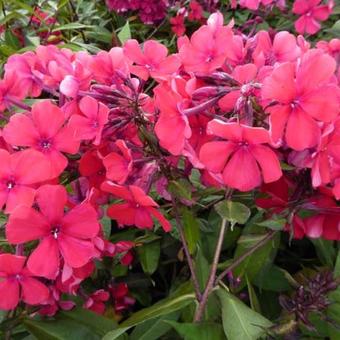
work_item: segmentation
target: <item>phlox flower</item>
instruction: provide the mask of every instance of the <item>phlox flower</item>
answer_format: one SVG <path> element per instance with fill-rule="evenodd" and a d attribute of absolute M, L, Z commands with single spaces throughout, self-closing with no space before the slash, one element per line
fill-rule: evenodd
<path fill-rule="evenodd" d="M 3 135 L 6 142 L 14 146 L 29 147 L 38 151 L 45 155 L 50 164 L 51 177 L 56 177 L 65 169 L 68 163 L 67 158 L 61 153 L 64 152 L 74 154 L 79 150 L 79 142 L 74 135 L 74 131 L 65 121 L 65 116 L 62 110 L 48 100 L 44 100 L 33 105 L 31 113 L 20 113 L 12 115 L 9 122 L 4 128 Z"/>
<path fill-rule="evenodd" d="M 79 106 L 80 114 L 73 114 L 69 121 L 69 125 L 70 129 L 74 131 L 74 137 L 80 141 L 83 140 L 93 140 L 93 145 L 99 145 L 100 143 L 104 126 L 108 121 L 109 108 L 105 105 L 99 102 L 95 99 L 89 96 L 84 96 L 79 102 Z"/>
<path fill-rule="evenodd" d="M 330 81 L 336 66 L 333 58 L 319 50 L 311 50 L 305 53 L 298 65 L 289 62 L 280 64 L 274 68 L 273 72 L 264 80 L 262 90 L 262 98 L 266 100 L 273 100 L 275 105 L 269 108 L 271 133 L 274 142 L 279 143 L 284 135 L 286 144 L 293 149 L 298 151 L 316 146 L 320 137 L 320 128 L 317 122 L 329 122 L 333 120 L 339 112 L 340 88 Z"/>
<path fill-rule="evenodd" d="M 67 199 L 66 189 L 62 186 L 58 185 L 45 185 L 40 187 L 37 191 L 36 199 L 39 210 L 24 206 L 20 206 L 15 209 L 10 216 L 6 228 L 6 235 L 9 243 L 16 244 L 24 243 L 34 240 L 40 240 L 38 247 L 34 250 L 28 260 L 27 265 L 30 271 L 36 275 L 45 277 L 51 279 L 55 279 L 59 271 L 61 256 L 64 260 L 66 265 L 72 268 L 78 268 L 84 266 L 95 254 L 95 249 L 92 240 L 99 232 L 99 226 L 95 209 L 89 203 L 84 203 L 76 206 L 65 214 L 64 209 Z"/>
<path fill-rule="evenodd" d="M 185 18 L 183 13 L 179 13 L 174 17 L 170 18 L 171 28 L 171 30 L 175 33 L 177 37 L 179 37 L 183 36 L 186 30 L 186 28 L 184 22 Z"/>
<path fill-rule="evenodd" d="M 253 84 L 257 75 L 258 69 L 255 64 L 246 64 L 244 65 L 240 65 L 235 67 L 231 75 L 240 85 L 240 89 L 231 91 L 221 98 L 218 103 L 220 107 L 223 111 L 228 112 L 234 109 L 237 105 L 243 99 L 241 98 L 246 98 L 255 93 L 255 88 Z"/>
<path fill-rule="evenodd" d="M 301 52 L 299 47 L 295 36 L 286 31 L 282 31 L 275 34 L 274 38 L 272 39 L 267 31 L 261 31 L 256 34 L 256 47 L 252 55 L 254 62 L 258 67 L 265 65 L 273 65 L 277 62 L 294 61 L 300 56 Z"/>
<path fill-rule="evenodd" d="M 0 310 L 10 310 L 15 309 L 20 300 L 30 305 L 37 305 L 46 301 L 49 296 L 49 291 L 46 286 L 32 275 L 25 265 L 26 257 L 9 254 L 0 254 Z"/>
<path fill-rule="evenodd" d="M 49 179 L 50 179 L 50 166 L 47 160 L 41 153 L 34 150 L 25 150 L 11 154 L 7 151 L 0 148 L 0 208 L 6 205 L 5 213 L 10 213 L 19 205 L 25 205 L 30 207 L 33 203 L 36 190 L 33 186 Z"/>
<path fill-rule="evenodd" d="M 333 1 L 331 0 L 326 5 L 320 5 L 322 0 L 295 0 L 293 7 L 293 13 L 300 15 L 299 19 L 295 23 L 295 28 L 298 33 L 302 34 L 306 33 L 309 34 L 314 34 L 319 31 L 321 26 L 320 22 L 327 20 L 331 13 L 333 8 Z"/>
<path fill-rule="evenodd" d="M 207 132 L 225 140 L 208 142 L 201 147 L 200 154 L 200 160 L 210 172 L 217 174 L 222 173 L 223 181 L 225 185 L 243 191 L 248 191 L 254 189 L 262 183 L 262 180 L 266 183 L 272 182 L 278 180 L 282 174 L 279 161 L 273 150 L 267 145 L 261 145 L 270 143 L 270 136 L 268 131 L 262 128 L 257 128 L 235 123 L 226 123 L 215 119 L 208 123 Z"/>
<path fill-rule="evenodd" d="M 321 237 L 328 240 L 340 240 L 340 232 L 339 228 L 340 218 L 336 202 L 333 198 L 326 194 L 320 194 L 313 197 L 309 200 L 309 204 L 313 205 L 316 212 L 315 215 L 308 217 L 304 219 L 304 231 L 306 235 L 311 238 L 319 238 Z"/>
<path fill-rule="evenodd" d="M 260 4 L 262 4 L 265 6 L 270 4 L 275 0 L 240 0 L 239 2 L 241 7 L 244 7 L 253 10 L 257 10 Z"/>
<path fill-rule="evenodd" d="M 105 167 L 106 171 L 106 177 L 111 180 L 119 184 L 123 184 L 126 180 L 132 170 L 133 163 L 132 161 L 132 157 L 130 149 L 126 145 L 126 143 L 122 140 L 118 140 L 115 142 L 116 150 L 111 152 L 103 158 L 103 163 Z"/>
<path fill-rule="evenodd" d="M 85 152 L 80 160 L 79 164 L 79 168 L 80 174 L 88 179 L 90 185 L 99 188 L 101 184 L 106 178 L 106 170 L 104 166 L 102 157 L 97 149 L 92 149 Z"/>
<path fill-rule="evenodd" d="M 159 118 L 155 126 L 155 132 L 160 141 L 160 145 L 174 155 L 180 155 L 184 147 L 186 139 L 191 138 L 191 130 L 187 118 L 180 110 L 183 99 L 180 95 L 169 88 L 165 86 L 160 86 L 154 89 L 154 92 L 156 96 L 156 104 L 160 111 Z"/>
<path fill-rule="evenodd" d="M 233 34 L 231 28 L 227 26 L 223 26 L 223 17 L 221 13 L 218 12 L 211 15 L 208 20 L 206 25 L 203 26 L 193 33 L 190 40 L 186 39 L 182 40 L 179 52 L 179 56 L 186 71 L 191 72 L 203 72 L 207 73 L 215 70 L 223 65 L 227 55 L 229 47 L 231 44 Z"/>
<path fill-rule="evenodd" d="M 26 95 L 28 90 L 24 84 L 19 84 L 19 79 L 14 71 L 7 71 L 4 76 L 4 78 L 0 80 L 0 111 L 4 110 L 13 104 L 13 101 L 21 101 Z"/>
<path fill-rule="evenodd" d="M 141 79 L 146 80 L 150 77 L 157 79 L 163 79 L 170 75 L 174 74 L 180 66 L 180 59 L 174 54 L 168 56 L 168 49 L 160 43 L 154 40 L 148 40 L 144 42 L 142 50 L 137 40 L 131 39 L 124 44 L 124 55 L 136 64 L 130 66 L 130 71 Z"/>
<path fill-rule="evenodd" d="M 123 49 L 119 47 L 113 47 L 109 52 L 105 51 L 101 51 L 91 59 L 93 60 L 90 63 L 90 69 L 92 70 L 94 79 L 100 83 L 108 85 L 111 85 L 117 81 L 121 84 L 122 80 L 117 74 L 117 72 L 126 77 L 130 75 L 129 71 L 129 67 L 132 62 L 127 58 L 125 56 Z"/>
<path fill-rule="evenodd" d="M 102 289 L 101 289 L 99 290 L 98 290 L 92 294 L 88 298 L 84 304 L 84 308 L 88 309 L 98 314 L 103 314 L 105 311 L 105 302 L 110 298 L 110 294 L 106 291 Z"/>
<path fill-rule="evenodd" d="M 171 230 L 171 225 L 157 209 L 159 205 L 138 186 L 130 185 L 126 187 L 115 184 L 109 181 L 105 181 L 101 186 L 102 190 L 111 193 L 114 197 L 125 200 L 125 202 L 111 205 L 107 210 L 107 215 L 122 225 L 133 225 L 139 228 L 151 229 L 154 224 L 152 218 L 153 217 L 159 221 L 165 231 L 167 232 Z"/>

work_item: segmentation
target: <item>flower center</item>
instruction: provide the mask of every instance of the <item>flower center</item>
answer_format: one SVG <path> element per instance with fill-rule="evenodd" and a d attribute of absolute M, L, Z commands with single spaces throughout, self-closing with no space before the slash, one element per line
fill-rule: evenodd
<path fill-rule="evenodd" d="M 51 234 L 52 234 L 54 239 L 57 239 L 58 237 L 58 235 L 60 231 L 60 226 L 54 226 L 51 230 Z"/>
<path fill-rule="evenodd" d="M 42 139 L 39 143 L 40 148 L 43 150 L 48 150 L 50 149 L 52 144 L 50 140 L 46 139 Z"/>
<path fill-rule="evenodd" d="M 8 190 L 14 189 L 12 188 L 15 186 L 15 182 L 13 180 L 9 180 L 8 182 L 7 180 L 6 186 Z"/>

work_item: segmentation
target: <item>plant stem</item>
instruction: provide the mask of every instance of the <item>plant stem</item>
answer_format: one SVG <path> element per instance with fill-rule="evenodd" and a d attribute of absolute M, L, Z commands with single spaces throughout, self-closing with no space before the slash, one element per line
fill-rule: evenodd
<path fill-rule="evenodd" d="M 191 277 L 194 287 L 196 298 L 199 301 L 201 301 L 201 294 L 197 277 L 194 267 L 194 264 L 191 256 L 189 250 L 186 240 L 183 227 L 180 219 L 178 209 L 175 198 L 172 195 L 172 204 L 175 215 L 175 218 L 177 226 L 180 236 L 183 247 L 190 271 L 191 275 Z"/>
<path fill-rule="evenodd" d="M 241 263 L 249 256 L 255 252 L 257 250 L 263 246 L 276 235 L 277 231 L 270 231 L 263 239 L 243 254 L 239 257 L 227 268 L 216 278 L 215 285 L 217 285 L 219 281 L 222 281 L 225 276 Z"/>
<path fill-rule="evenodd" d="M 219 236 L 216 247 L 213 261 L 210 272 L 208 281 L 205 288 L 204 292 L 200 301 L 194 317 L 194 322 L 200 322 L 202 319 L 208 299 L 209 296 L 214 286 L 217 268 L 221 251 L 224 238 L 224 236 L 227 224 L 227 220 L 223 218 L 220 231 Z"/>

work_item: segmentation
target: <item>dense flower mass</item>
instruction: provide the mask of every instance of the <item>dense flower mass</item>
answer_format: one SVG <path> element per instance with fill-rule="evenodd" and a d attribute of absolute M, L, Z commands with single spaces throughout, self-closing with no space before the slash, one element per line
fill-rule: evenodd
<path fill-rule="evenodd" d="M 127 267 L 132 263 L 134 242 L 121 240 L 114 242 L 108 241 L 103 220 L 109 219 L 109 235 L 113 224 L 117 228 L 157 229 L 159 233 L 171 232 L 169 202 L 173 201 L 173 185 L 180 178 L 188 179 L 194 172 L 201 186 L 256 194 L 255 206 L 269 216 L 281 215 L 286 219 L 284 229 L 296 238 L 309 237 L 340 241 L 340 218 L 336 200 L 340 199 L 340 73 L 339 68 L 340 40 L 322 41 L 313 47 L 301 36 L 297 37 L 286 31 L 269 33 L 263 30 L 248 36 L 233 28 L 233 22 L 225 24 L 221 13 L 215 12 L 192 35 L 179 37 L 176 52 L 172 54 L 165 45 L 155 40 L 148 40 L 141 44 L 135 39 L 127 40 L 122 47 L 114 47 L 109 51 L 100 51 L 96 55 L 48 45 L 10 57 L 4 68 L 5 72 L 0 84 L 0 106 L 4 119 L 0 136 L 0 207 L 9 218 L 5 226 L 6 238 L 15 255 L 9 252 L 0 254 L 0 309 L 14 309 L 21 300 L 28 305 L 38 305 L 40 314 L 52 315 L 59 309 L 70 309 L 73 301 L 65 300 L 65 294 L 82 296 L 84 307 L 103 314 L 107 300 L 113 299 L 118 313 L 134 303 L 126 285 L 107 281 L 106 286 L 84 293 L 82 283 L 94 274 L 98 263 L 109 257 Z M 296 0 L 293 12 L 302 16 L 295 25 L 299 33 L 315 33 L 319 23 L 329 15 L 333 5 L 320 5 L 320 1 L 309 2 Z M 163 19 L 168 1 L 132 1 L 107 1 L 108 5 L 118 11 L 138 10 L 141 18 L 146 24 Z M 256 10 L 261 6 L 286 6 L 284 1 L 249 1 L 232 1 L 232 5 Z M 191 1 L 189 19 L 202 20 L 204 3 Z M 180 200 L 185 205 L 192 205 L 196 198 L 190 196 Z M 180 34 L 180 20 L 171 22 Z"/>

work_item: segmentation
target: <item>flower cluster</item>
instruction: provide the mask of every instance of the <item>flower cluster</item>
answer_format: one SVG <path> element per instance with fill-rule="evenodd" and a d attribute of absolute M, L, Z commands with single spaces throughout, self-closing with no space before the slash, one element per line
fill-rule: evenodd
<path fill-rule="evenodd" d="M 30 305 L 41 305 L 41 313 L 51 315 L 59 308 L 70 308 L 71 302 L 60 298 L 65 294 L 81 294 L 87 308 L 103 313 L 105 302 L 112 296 L 120 310 L 134 302 L 124 285 L 118 289 L 113 283 L 96 292 L 84 292 L 80 284 L 94 272 L 96 261 L 118 255 L 123 264 L 128 265 L 133 260 L 130 251 L 134 244 L 126 241 L 112 243 L 105 238 L 100 221 L 104 215 L 115 221 L 119 227 L 132 226 L 143 229 L 152 229 L 155 224 L 168 233 L 171 229 L 170 223 L 151 194 L 154 189 L 163 200 L 172 200 L 167 183 L 181 176 L 188 176 L 193 169 L 199 171 L 203 185 L 258 193 L 257 206 L 266 210 L 269 215 L 278 214 L 287 217 L 287 229 L 293 228 L 294 237 L 309 236 L 340 240 L 339 215 L 336 202 L 340 197 L 340 159 L 338 154 L 340 135 L 339 41 L 321 42 L 313 49 L 305 39 L 283 31 L 272 36 L 264 30 L 248 38 L 234 30 L 231 23 L 224 26 L 222 14 L 216 13 L 190 37 L 184 36 L 178 40 L 178 53 L 170 54 L 165 46 L 153 39 L 140 44 L 135 40 L 128 40 L 123 47 L 117 47 L 92 55 L 53 46 L 39 46 L 35 51 L 11 56 L 5 66 L 5 74 L 0 83 L 0 105 L 4 124 L 1 133 L 0 205 L 8 216 L 5 232 L 9 245 L 15 246 L 16 254 L 4 253 L 0 255 L 0 309 L 14 309 L 20 300 Z M 154 85 L 153 93 L 146 91 Z"/>
<path fill-rule="evenodd" d="M 139 17 L 143 23 L 148 24 L 153 24 L 159 22 L 165 18 L 169 4 L 169 0 L 146 0 L 148 1 L 142 0 L 106 0 L 107 5 L 110 10 L 114 10 L 119 13 L 129 11 L 137 11 Z"/>

